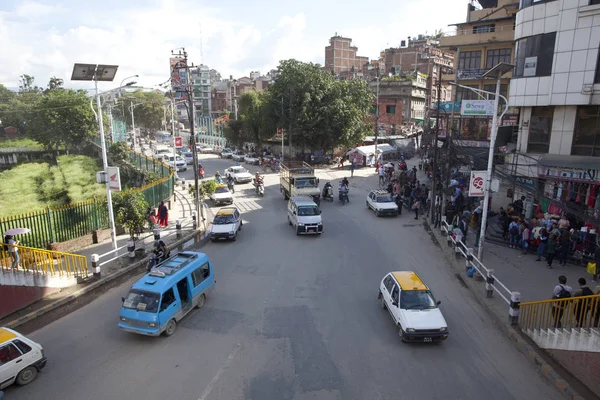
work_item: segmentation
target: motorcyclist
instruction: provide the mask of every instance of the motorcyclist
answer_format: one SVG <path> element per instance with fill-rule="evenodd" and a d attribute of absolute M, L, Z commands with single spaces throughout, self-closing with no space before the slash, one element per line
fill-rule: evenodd
<path fill-rule="evenodd" d="M 349 186 L 349 180 L 346 178 L 348 177 L 344 177 L 342 181 L 342 182 L 346 187 L 348 190 Z"/>
<path fill-rule="evenodd" d="M 198 165 L 199 169 L 199 175 L 202 180 L 204 177 L 204 173 L 205 175 L 204 169 L 202 165 L 202 164 L 199 163 Z"/>
<path fill-rule="evenodd" d="M 329 191 L 330 189 L 333 190 L 330 182 L 328 182 L 324 185 L 322 195 L 322 197 L 326 198 L 331 196 Z"/>
<path fill-rule="evenodd" d="M 215 180 L 217 184 L 222 184 L 223 182 L 222 178 L 219 171 L 218 170 L 215 174 Z"/>
<path fill-rule="evenodd" d="M 226 177 L 227 185 L 229 190 L 233 193 L 235 193 L 234 178 L 230 175 Z"/>
<path fill-rule="evenodd" d="M 339 197 L 341 201 L 344 195 L 345 196 L 347 197 L 349 189 L 348 185 L 348 181 L 345 177 L 341 182 L 340 180 Z"/>

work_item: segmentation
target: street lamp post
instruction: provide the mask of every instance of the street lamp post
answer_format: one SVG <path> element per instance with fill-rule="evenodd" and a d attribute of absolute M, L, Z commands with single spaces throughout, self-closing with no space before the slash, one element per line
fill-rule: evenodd
<path fill-rule="evenodd" d="M 491 188 L 491 184 L 493 168 L 493 160 L 495 144 L 497 136 L 499 122 L 508 110 L 508 101 L 505 97 L 500 95 L 501 79 L 502 76 L 513 69 L 514 65 L 503 63 L 499 63 L 483 75 L 484 78 L 496 78 L 496 88 L 495 92 L 490 92 L 461 85 L 454 82 L 450 83 L 459 87 L 468 89 L 476 93 L 482 93 L 494 95 L 493 116 L 487 167 L 486 176 L 486 181 L 484 187 L 484 199 L 482 208 L 482 212 L 480 232 L 479 243 L 477 258 L 481 261 L 483 254 L 483 245 L 485 241 L 485 236 Z M 500 97 L 504 100 L 506 104 L 503 112 L 498 117 L 498 110 Z"/>
<path fill-rule="evenodd" d="M 95 85 L 95 95 L 96 105 L 98 110 L 97 115 L 99 126 L 103 166 L 106 179 L 106 192 L 111 233 L 111 238 L 113 250 L 117 250 L 117 241 L 110 183 L 108 176 L 108 162 L 102 114 L 101 103 L 98 87 L 98 81 L 113 81 L 119 66 L 111 65 L 81 64 L 75 64 L 72 75 L 71 80 L 80 81 L 94 81 Z"/>
<path fill-rule="evenodd" d="M 142 104 L 142 103 L 133 104 L 133 101 L 130 105 L 130 110 L 132 122 L 132 130 L 133 138 L 135 139 L 136 136 L 135 127 L 134 111 L 135 107 Z"/>

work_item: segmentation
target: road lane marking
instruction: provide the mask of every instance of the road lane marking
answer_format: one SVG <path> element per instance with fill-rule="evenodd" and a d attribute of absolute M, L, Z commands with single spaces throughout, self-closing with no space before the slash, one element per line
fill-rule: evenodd
<path fill-rule="evenodd" d="M 223 374 L 229 367 L 234 359 L 241 348 L 241 342 L 238 342 L 228 357 L 204 390 L 198 400 L 206 400 L 208 396 L 212 391 L 214 387 L 219 380 Z"/>

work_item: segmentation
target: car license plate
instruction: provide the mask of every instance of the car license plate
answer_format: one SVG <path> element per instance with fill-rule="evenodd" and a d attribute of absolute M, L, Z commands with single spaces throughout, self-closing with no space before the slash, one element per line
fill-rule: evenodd
<path fill-rule="evenodd" d="M 314 228 L 310 228 L 309 227 L 308 232 L 316 232 L 316 229 Z"/>
<path fill-rule="evenodd" d="M 428 337 L 425 337 L 424 340 L 424 342 L 432 342 L 432 338 Z"/>

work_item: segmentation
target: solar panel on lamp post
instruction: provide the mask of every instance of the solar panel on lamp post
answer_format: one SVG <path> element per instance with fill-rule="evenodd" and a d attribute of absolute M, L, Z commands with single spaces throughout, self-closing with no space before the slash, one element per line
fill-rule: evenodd
<path fill-rule="evenodd" d="M 76 81 L 94 81 L 95 85 L 95 98 L 98 111 L 97 115 L 99 126 L 102 156 L 104 172 L 106 177 L 106 192 L 111 233 L 111 238 L 113 250 L 117 250 L 117 241 L 115 224 L 110 185 L 108 177 L 108 167 L 107 152 L 99 91 L 98 86 L 98 81 L 113 81 L 119 66 L 113 65 L 89 64 L 82 64 L 76 63 L 74 66 L 71 80 Z"/>

